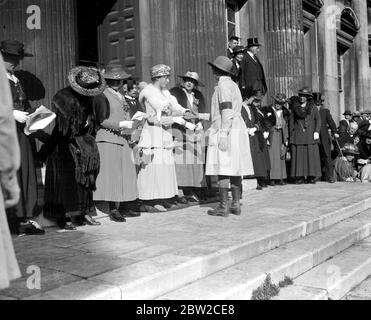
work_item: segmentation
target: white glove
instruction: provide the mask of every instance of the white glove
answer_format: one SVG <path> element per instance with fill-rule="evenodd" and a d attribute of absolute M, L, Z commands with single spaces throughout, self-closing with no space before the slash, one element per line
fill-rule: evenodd
<path fill-rule="evenodd" d="M 202 131 L 204 128 L 201 122 L 199 122 L 196 126 L 196 131 Z"/>
<path fill-rule="evenodd" d="M 186 122 L 185 125 L 185 127 L 189 130 L 194 131 L 196 129 L 196 125 L 190 122 Z"/>
<path fill-rule="evenodd" d="M 186 121 L 181 117 L 173 117 L 173 119 L 174 123 L 184 126 L 186 125 Z"/>
<path fill-rule="evenodd" d="M 29 113 L 20 111 L 18 110 L 14 110 L 13 113 L 13 115 L 16 121 L 20 123 L 26 123 L 26 122 L 29 118 Z"/>
<path fill-rule="evenodd" d="M 319 133 L 315 132 L 314 135 L 314 140 L 317 141 L 320 139 Z"/>
<path fill-rule="evenodd" d="M 366 165 L 368 164 L 368 161 L 364 159 L 359 159 L 357 162 L 359 163 L 357 164 Z"/>
<path fill-rule="evenodd" d="M 121 129 L 132 129 L 133 127 L 134 122 L 132 121 L 122 121 L 121 123 L 120 121 L 120 125 L 119 123 Z"/>
<path fill-rule="evenodd" d="M 269 132 L 265 132 L 263 133 L 264 139 L 268 139 L 269 137 Z"/>
<path fill-rule="evenodd" d="M 248 132 L 250 136 L 255 136 L 255 134 L 257 130 L 257 128 L 252 128 L 248 129 Z"/>

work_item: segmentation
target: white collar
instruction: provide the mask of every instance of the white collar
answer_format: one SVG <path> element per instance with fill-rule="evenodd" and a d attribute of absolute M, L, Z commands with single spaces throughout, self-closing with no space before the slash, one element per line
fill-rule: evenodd
<path fill-rule="evenodd" d="M 20 81 L 19 80 L 14 74 L 10 74 L 7 70 L 7 77 L 8 79 L 16 84 Z"/>
<path fill-rule="evenodd" d="M 253 60 L 257 62 L 257 60 L 254 54 L 249 51 L 246 52 L 251 56 L 251 57 Z"/>

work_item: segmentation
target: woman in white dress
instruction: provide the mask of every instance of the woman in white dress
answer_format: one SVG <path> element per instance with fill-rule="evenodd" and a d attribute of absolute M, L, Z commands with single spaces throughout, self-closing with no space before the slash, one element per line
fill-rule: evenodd
<path fill-rule="evenodd" d="M 138 176 L 138 183 L 139 199 L 161 211 L 165 211 L 161 204 L 161 200 L 171 199 L 178 195 L 178 186 L 175 167 L 175 161 L 173 152 L 174 146 L 172 131 L 172 125 L 176 122 L 185 125 L 185 121 L 182 117 L 190 113 L 187 109 L 183 108 L 171 94 L 168 89 L 171 68 L 165 65 L 157 65 L 152 68 L 151 73 L 152 84 L 147 85 L 140 94 L 139 101 L 145 107 L 147 116 L 147 122 L 144 126 L 139 144 L 140 151 L 142 159 Z"/>
<path fill-rule="evenodd" d="M 0 191 L 0 290 L 9 287 L 11 281 L 16 279 L 21 276 L 14 250 L 6 216 L 5 208 L 15 207 L 19 200 L 20 190 L 18 185 L 16 173 L 20 165 L 20 153 L 15 124 L 13 116 L 13 106 L 9 84 L 1 54 L 0 55 L 0 156 L 0 182 L 1 186 Z"/>

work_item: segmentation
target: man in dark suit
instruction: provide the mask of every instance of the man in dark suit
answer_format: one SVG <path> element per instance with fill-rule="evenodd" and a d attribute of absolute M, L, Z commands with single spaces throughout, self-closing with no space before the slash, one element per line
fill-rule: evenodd
<path fill-rule="evenodd" d="M 256 91 L 261 91 L 264 96 L 267 91 L 266 79 L 263 67 L 257 56 L 257 55 L 260 50 L 261 44 L 260 45 L 257 37 L 248 39 L 247 51 L 241 63 L 241 82 L 240 87 L 243 99 L 248 99 L 252 97 Z"/>
<path fill-rule="evenodd" d="M 234 48 L 239 45 L 240 38 L 236 36 L 231 36 L 229 40 L 229 42 L 227 52 L 227 56 L 229 59 L 233 59 L 234 57 Z"/>
<path fill-rule="evenodd" d="M 334 167 L 331 154 L 331 147 L 332 141 L 329 133 L 329 129 L 337 140 L 338 139 L 337 128 L 329 109 L 324 107 L 325 97 L 320 93 L 314 93 L 314 99 L 318 108 L 321 120 L 320 139 L 320 145 L 319 143 L 322 168 L 324 173 L 323 180 L 331 183 L 335 183 L 335 178 L 334 180 L 333 173 Z"/>
<path fill-rule="evenodd" d="M 340 135 L 344 135 L 348 133 L 349 131 L 349 126 L 350 124 L 353 120 L 353 114 L 350 110 L 346 110 L 344 114 L 342 115 L 346 118 L 345 119 L 340 121 L 340 123 L 339 130 L 338 130 Z"/>

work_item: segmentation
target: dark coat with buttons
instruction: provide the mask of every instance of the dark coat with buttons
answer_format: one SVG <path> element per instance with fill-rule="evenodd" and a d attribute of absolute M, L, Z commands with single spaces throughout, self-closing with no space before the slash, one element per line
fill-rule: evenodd
<path fill-rule="evenodd" d="M 299 102 L 295 102 L 292 107 L 292 112 L 290 116 L 290 143 L 296 145 L 309 145 L 318 144 L 318 141 L 314 141 L 314 132 L 320 133 L 322 124 L 319 112 L 313 101 L 309 100 L 307 103 L 307 107 L 303 108 Z"/>
<path fill-rule="evenodd" d="M 244 99 L 252 97 L 254 94 L 254 90 L 261 90 L 264 95 L 267 91 L 267 86 L 265 74 L 263 66 L 256 56 L 257 62 L 252 58 L 248 52 L 246 52 L 243 59 L 241 63 L 241 76 L 240 87 L 242 95 Z"/>

